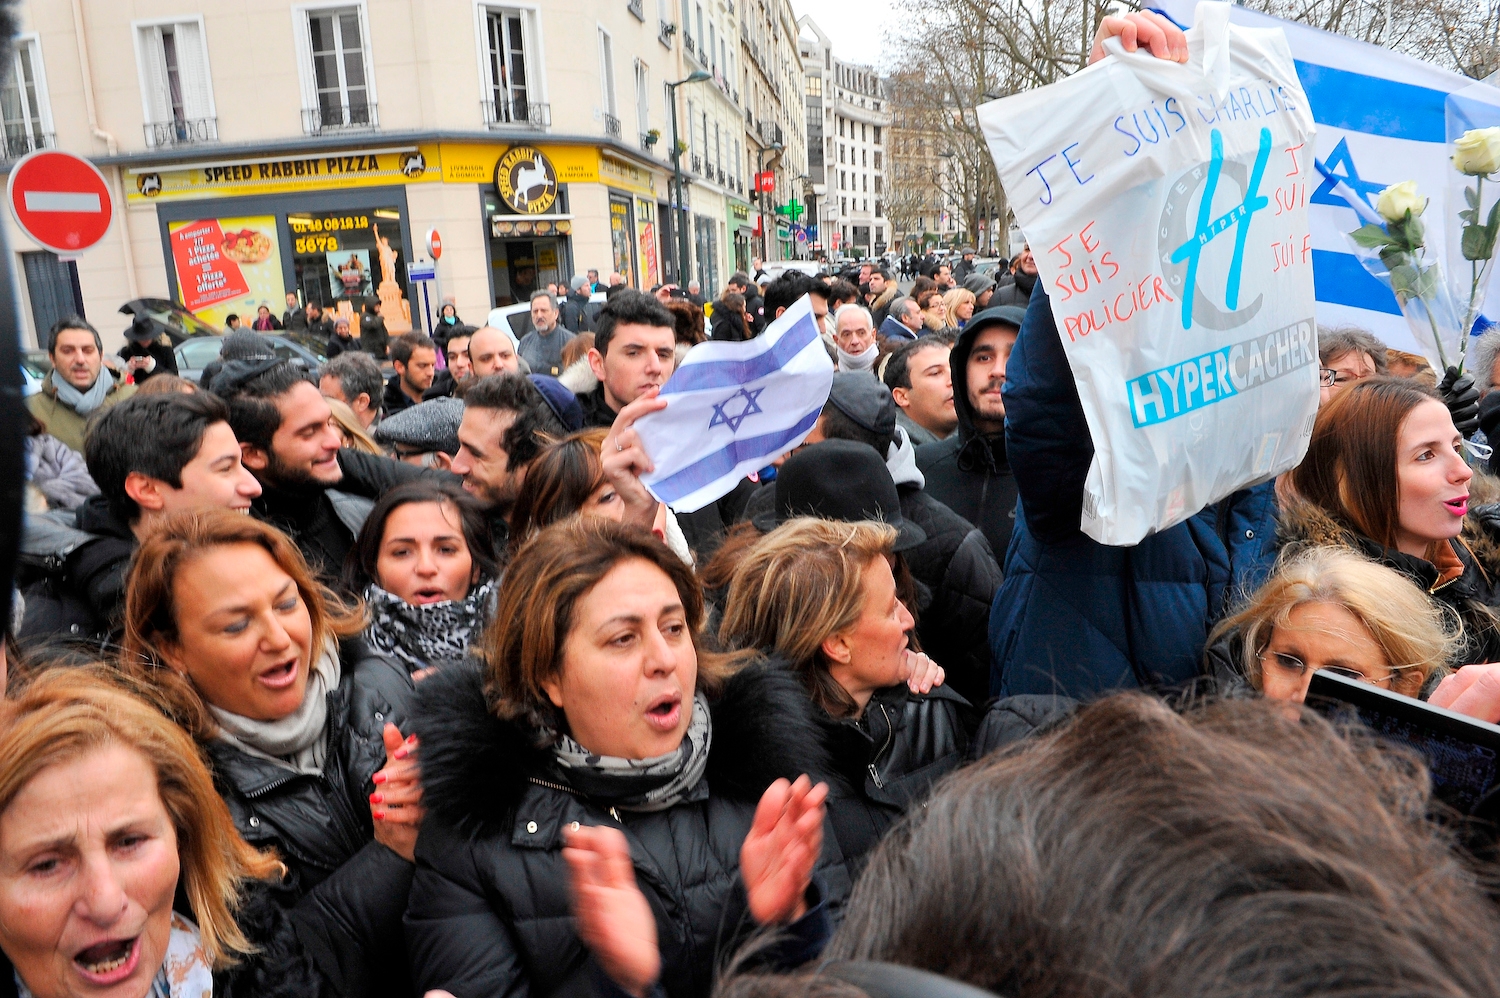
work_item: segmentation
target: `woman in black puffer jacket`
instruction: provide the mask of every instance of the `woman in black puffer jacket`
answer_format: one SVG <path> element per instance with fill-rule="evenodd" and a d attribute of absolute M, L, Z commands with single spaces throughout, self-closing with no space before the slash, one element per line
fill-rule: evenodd
<path fill-rule="evenodd" d="M 288 868 L 276 891 L 322 971 L 344 996 L 411 994 L 399 933 L 421 811 L 415 740 L 403 740 L 400 729 L 414 686 L 405 669 L 370 653 L 354 636 L 363 626 L 363 613 L 345 608 L 314 581 L 295 545 L 279 530 L 252 518 L 218 510 L 180 515 L 142 542 L 131 570 L 126 599 L 125 667 L 159 690 L 173 716 L 201 745 L 240 835 L 257 848 L 274 848 Z"/>
<path fill-rule="evenodd" d="M 790 663 L 810 704 L 814 706 L 838 771 L 828 803 L 830 818 L 851 877 L 856 878 L 868 853 L 906 809 L 925 800 L 934 782 L 963 762 L 968 742 L 963 720 L 969 703 L 942 685 L 945 674 L 928 657 L 907 649 L 913 618 L 899 599 L 889 561 L 903 521 L 898 526 L 875 521 L 844 522 L 802 517 L 787 521 L 755 545 L 740 562 L 729 588 L 719 635 L 726 648 L 756 649 Z"/>
<path fill-rule="evenodd" d="M 415 721 L 423 749 L 426 819 L 404 926 L 418 993 L 438 988 L 461 998 L 584 993 L 592 988 L 597 971 L 573 919 L 563 846 L 579 826 L 605 826 L 624 832 L 640 887 L 655 917 L 661 961 L 658 983 L 670 998 L 708 996 L 717 964 L 758 924 L 787 923 L 809 958 L 821 945 L 830 909 L 840 908 L 850 888 L 832 835 L 822 835 L 822 791 L 799 777 L 826 769 L 811 711 L 788 672 L 762 663 L 741 667 L 697 649 L 703 602 L 691 570 L 648 533 L 599 518 L 573 518 L 543 530 L 517 553 L 506 574 L 485 646 L 485 666 L 444 669 L 421 683 Z M 797 823 L 772 869 L 766 860 L 773 833 L 785 836 L 788 820 Z"/>

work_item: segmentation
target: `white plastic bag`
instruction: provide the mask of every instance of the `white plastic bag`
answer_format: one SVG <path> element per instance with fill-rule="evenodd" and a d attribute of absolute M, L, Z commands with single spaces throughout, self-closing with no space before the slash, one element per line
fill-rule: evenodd
<path fill-rule="evenodd" d="M 978 116 L 1013 210 L 1034 254 L 1084 409 L 1096 453 L 1086 481 L 1081 530 L 1104 544 L 1127 545 L 1184 520 L 1213 501 L 1296 466 L 1306 449 L 1318 403 L 1318 368 L 1311 249 L 1306 207 L 1314 147 L 1314 123 L 1282 31 L 1231 26 L 1225 3 L 1203 2 L 1188 36 L 1191 58 L 1185 66 L 1106 43 L 1110 57 L 1054 85 L 983 105 Z"/>

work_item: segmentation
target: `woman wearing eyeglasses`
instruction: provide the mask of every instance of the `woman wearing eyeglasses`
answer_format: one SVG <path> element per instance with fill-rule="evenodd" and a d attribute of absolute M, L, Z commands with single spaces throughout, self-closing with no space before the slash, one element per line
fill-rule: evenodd
<path fill-rule="evenodd" d="M 1401 575 L 1345 547 L 1313 547 L 1285 561 L 1239 612 L 1221 622 L 1211 635 L 1206 666 L 1224 689 L 1244 681 L 1270 699 L 1303 702 L 1314 671 L 1324 669 L 1407 696 L 1417 697 L 1429 684 L 1443 678 L 1454 647 L 1454 629 L 1443 609 Z"/>
<path fill-rule="evenodd" d="M 1477 479 L 1464 457 L 1464 442 L 1447 407 L 1435 393 L 1404 379 L 1374 378 L 1345 387 L 1319 412 L 1304 461 L 1289 474 L 1278 534 L 1281 546 L 1344 546 L 1398 572 L 1463 623 L 1463 636 L 1450 666 L 1500 661 L 1500 619 L 1493 608 L 1500 603 L 1500 532 L 1486 526 L 1500 518 L 1500 508 L 1479 504 L 1497 498 L 1493 480 Z"/>

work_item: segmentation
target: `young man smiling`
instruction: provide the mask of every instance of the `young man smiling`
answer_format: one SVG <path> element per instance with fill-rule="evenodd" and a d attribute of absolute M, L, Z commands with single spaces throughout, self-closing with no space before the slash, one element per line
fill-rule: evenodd
<path fill-rule="evenodd" d="M 127 568 L 137 546 L 163 519 L 177 512 L 219 507 L 248 512 L 262 488 L 241 462 L 241 449 L 228 422 L 228 407 L 214 395 L 202 392 L 193 394 L 171 393 L 131 398 L 101 414 L 91 429 L 86 443 L 86 463 L 101 492 L 75 510 L 54 512 L 26 521 L 24 548 L 60 562 L 60 570 L 28 592 L 23 637 L 54 635 L 93 641 L 117 637 Z"/>

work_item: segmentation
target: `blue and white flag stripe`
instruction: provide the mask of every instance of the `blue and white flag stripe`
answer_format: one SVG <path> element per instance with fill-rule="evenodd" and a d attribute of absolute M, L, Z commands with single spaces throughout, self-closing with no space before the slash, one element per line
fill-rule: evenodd
<path fill-rule="evenodd" d="M 1262 14 L 1235 4 L 1229 13 L 1232 23 L 1253 27 L 1279 27 L 1284 31 L 1317 126 L 1316 157 L 1372 205 L 1380 188 L 1411 179 L 1432 202 L 1426 215 L 1428 252 L 1452 271 L 1445 252 L 1450 224 L 1444 194 L 1450 170 L 1445 113 L 1450 95 L 1474 84 L 1473 80 L 1394 51 Z M 1307 192 L 1318 322 L 1324 326 L 1351 323 L 1370 330 L 1395 348 L 1421 352 L 1390 290 L 1365 270 L 1351 251 L 1345 235 L 1362 224 L 1354 211 L 1332 193 L 1329 184 L 1318 182 Z M 1197 0 L 1158 0 L 1156 7 L 1181 24 L 1192 24 Z M 1496 313 L 1493 292 L 1487 314 Z"/>
<path fill-rule="evenodd" d="M 810 299 L 805 296 L 774 321 L 760 337 L 742 343 L 710 342 L 695 346 L 660 391 L 668 406 L 634 423 L 655 470 L 641 479 L 654 495 L 677 512 L 692 512 L 728 493 L 744 477 L 801 443 L 815 424 L 830 391 L 834 369 L 813 316 Z"/>

